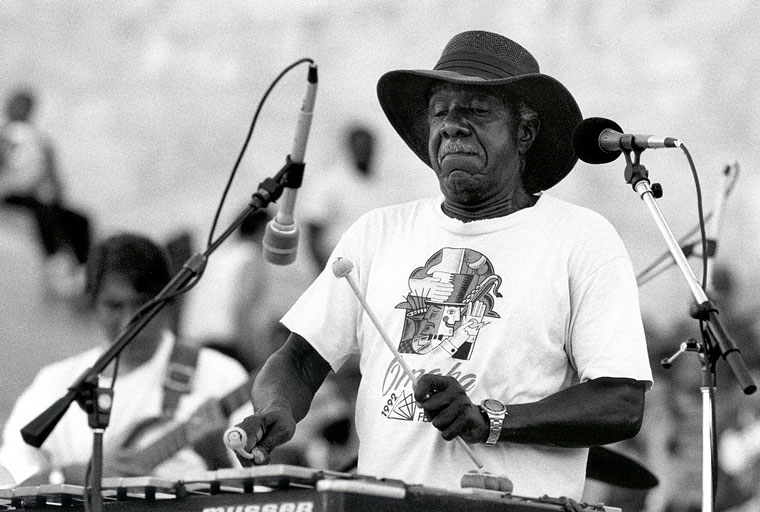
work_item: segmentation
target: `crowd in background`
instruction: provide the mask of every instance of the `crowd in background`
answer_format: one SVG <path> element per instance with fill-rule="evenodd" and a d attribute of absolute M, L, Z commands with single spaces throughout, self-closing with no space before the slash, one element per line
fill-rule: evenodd
<path fill-rule="evenodd" d="M 345 127 L 345 141 L 336 151 L 336 166 L 323 172 L 324 179 L 308 188 L 298 208 L 303 232 L 297 262 L 285 268 L 266 262 L 262 253 L 263 230 L 272 213 L 268 210 L 255 213 L 209 260 L 200 283 L 179 301 L 174 312 L 174 331 L 193 345 L 213 348 L 236 359 L 252 374 L 287 336 L 277 321 L 322 268 L 342 231 L 363 212 L 394 201 L 393 189 L 383 183 L 382 170 L 376 166 L 377 141 L 370 126 L 353 125 Z M 17 227 L 38 246 L 43 271 L 37 278 L 49 291 L 46 300 L 59 301 L 62 307 L 82 308 L 80 297 L 85 292 L 82 270 L 87 262 L 89 247 L 107 234 L 97 231 L 97 220 L 70 207 L 55 166 L 53 143 L 32 121 L 34 94 L 23 90 L 8 100 L 0 135 L 0 222 L 5 222 L 13 215 L 27 215 L 31 222 Z M 702 340 L 697 320 L 686 318 L 683 322 L 648 332 L 652 368 L 655 372 L 655 385 L 647 397 L 647 413 L 642 431 L 634 440 L 622 444 L 619 449 L 651 470 L 659 480 L 659 486 L 647 492 L 629 492 L 613 488 L 606 489 L 605 502 L 629 510 L 687 512 L 700 510 L 702 445 L 701 436 L 702 399 L 700 389 L 703 368 L 696 352 L 686 352 L 667 370 L 660 363 L 688 339 Z M 717 510 L 755 510 L 760 502 L 756 483 L 760 477 L 760 407 L 756 398 L 742 395 L 724 364 L 719 360 L 716 402 L 718 479 Z M 272 461 L 328 469 L 350 471 L 355 463 L 356 443 L 352 412 L 359 367 L 354 362 L 330 379 L 318 396 L 309 415 L 288 447 L 278 452 Z M 760 326 L 749 304 L 736 294 L 736 282 L 729 265 L 716 269 L 711 295 L 729 332 L 733 335 L 754 375 L 760 375 Z M 191 254 L 202 249 L 199 240 L 183 237 L 164 241 L 177 270 Z"/>

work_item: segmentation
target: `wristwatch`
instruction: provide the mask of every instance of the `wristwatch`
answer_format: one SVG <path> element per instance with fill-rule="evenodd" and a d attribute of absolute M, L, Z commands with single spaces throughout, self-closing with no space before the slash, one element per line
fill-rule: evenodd
<path fill-rule="evenodd" d="M 482 412 L 488 419 L 490 423 L 490 430 L 489 435 L 485 442 L 486 446 L 494 446 L 497 442 L 501 434 L 504 419 L 508 413 L 505 405 L 499 401 L 494 399 L 486 399 L 481 402 L 480 407 Z"/>

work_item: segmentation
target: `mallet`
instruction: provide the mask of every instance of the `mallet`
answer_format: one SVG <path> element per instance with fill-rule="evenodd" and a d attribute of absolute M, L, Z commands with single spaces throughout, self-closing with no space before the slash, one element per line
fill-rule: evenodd
<path fill-rule="evenodd" d="M 223 435 L 223 441 L 227 448 L 247 459 L 252 460 L 254 459 L 254 454 L 245 450 L 245 447 L 248 441 L 247 433 L 241 428 L 234 425 L 226 430 Z M 261 425 L 256 433 L 256 442 L 260 441 L 264 435 L 265 431 Z"/>
<path fill-rule="evenodd" d="M 236 427 L 231 427 L 226 430 L 223 436 L 223 441 L 227 448 L 235 452 L 248 459 L 253 459 L 253 454 L 245 450 L 244 448 L 247 442 L 247 434 L 242 428 L 234 426 Z"/>
<path fill-rule="evenodd" d="M 335 276 L 339 278 L 343 277 L 347 280 L 357 298 L 384 341 L 407 376 L 411 381 L 414 387 L 416 387 L 417 379 L 390 339 L 388 335 L 367 302 L 350 273 L 353 268 L 353 262 L 344 258 L 338 258 L 333 264 L 333 272 Z M 471 459 L 479 469 L 483 469 L 483 464 L 470 447 L 461 437 L 457 437 L 456 439 Z"/>

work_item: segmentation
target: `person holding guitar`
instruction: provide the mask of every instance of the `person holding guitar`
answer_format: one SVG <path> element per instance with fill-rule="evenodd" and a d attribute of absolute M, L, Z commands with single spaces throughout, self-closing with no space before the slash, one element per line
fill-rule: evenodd
<path fill-rule="evenodd" d="M 242 407 L 249 395 L 249 375 L 236 360 L 208 348 L 191 349 L 180 343 L 171 329 L 171 308 L 165 308 L 145 326 L 100 377 L 100 387 L 113 387 L 114 395 L 109 424 L 104 435 L 103 476 L 157 476 L 176 480 L 190 471 L 229 466 L 232 461 L 219 440 L 221 431 L 245 415 L 250 406 Z M 57 399 L 64 388 L 95 362 L 105 347 L 100 346 L 42 368 L 32 383 L 17 400 L 4 429 L 0 457 L 0 463 L 10 471 L 16 482 L 25 484 L 54 483 L 83 484 L 92 450 L 92 435 L 85 412 L 79 407 L 70 407 L 40 449 L 25 445 L 19 433 L 20 429 Z M 152 298 L 169 282 L 171 275 L 169 259 L 163 248 L 141 234 L 121 233 L 109 237 L 96 247 L 87 264 L 87 290 L 96 319 L 108 341 L 115 340 L 141 306 Z M 219 451 L 209 450 L 218 445 Z"/>

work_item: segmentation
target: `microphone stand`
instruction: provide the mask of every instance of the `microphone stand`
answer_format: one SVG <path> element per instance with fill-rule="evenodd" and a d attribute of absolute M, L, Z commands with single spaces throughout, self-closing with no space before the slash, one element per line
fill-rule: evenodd
<path fill-rule="evenodd" d="M 745 394 L 753 394 L 757 388 L 741 355 L 733 340 L 728 335 L 720 319 L 717 308 L 709 299 L 694 275 L 686 258 L 655 200 L 662 195 L 661 187 L 657 184 L 650 186 L 647 169 L 640 163 L 640 155 L 643 150 L 633 150 L 635 158 L 631 159 L 630 150 L 624 152 L 626 160 L 625 178 L 646 204 L 667 244 L 674 260 L 681 271 L 695 300 L 690 312 L 691 317 L 700 320 L 703 340 L 701 344 L 691 340 L 687 343 L 682 344 L 678 352 L 663 361 L 663 366 L 668 367 L 678 357 L 686 351 L 698 351 L 702 367 L 701 391 L 702 397 L 702 440 L 703 448 L 702 471 L 702 512 L 712 512 L 714 505 L 713 489 L 714 459 L 713 447 L 714 433 L 714 393 L 716 385 L 715 367 L 718 359 L 722 356 L 728 364 L 734 376 Z"/>
<path fill-rule="evenodd" d="M 194 253 L 183 265 L 166 286 L 133 317 L 118 337 L 90 368 L 84 371 L 70 387 L 65 395 L 20 430 L 25 443 L 40 448 L 75 399 L 88 415 L 88 424 L 93 431 L 93 452 L 91 461 L 93 486 L 89 489 L 92 512 L 102 512 L 103 504 L 101 491 L 103 462 L 102 444 L 104 431 L 108 424 L 113 396 L 112 390 L 98 387 L 98 376 L 167 303 L 171 299 L 187 291 L 186 286 L 203 271 L 209 256 L 254 212 L 266 207 L 280 197 L 285 187 L 296 188 L 300 185 L 305 164 L 301 162 L 295 162 L 288 156 L 285 164 L 276 175 L 261 182 L 246 208 L 217 239 L 210 244 L 203 253 Z"/>

